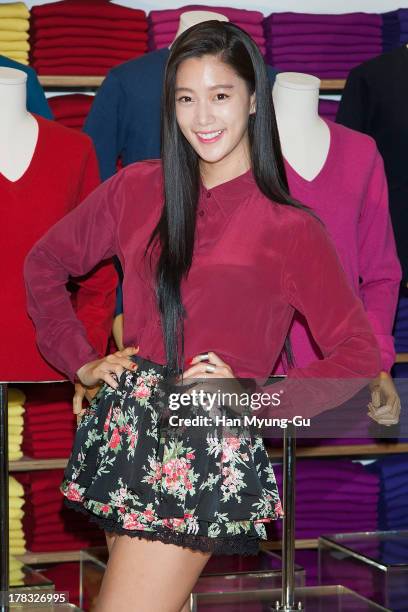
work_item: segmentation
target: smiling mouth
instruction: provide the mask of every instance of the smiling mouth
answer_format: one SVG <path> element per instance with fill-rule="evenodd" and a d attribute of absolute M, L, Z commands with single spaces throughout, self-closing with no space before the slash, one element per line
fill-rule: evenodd
<path fill-rule="evenodd" d="M 196 135 L 200 142 L 207 143 L 211 143 L 216 141 L 220 138 L 224 131 L 224 129 L 220 130 L 211 132 L 196 132 Z"/>

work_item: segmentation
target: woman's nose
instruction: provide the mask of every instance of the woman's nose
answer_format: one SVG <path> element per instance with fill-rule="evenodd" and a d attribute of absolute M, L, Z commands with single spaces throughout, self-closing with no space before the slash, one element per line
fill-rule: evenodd
<path fill-rule="evenodd" d="M 198 103 L 196 107 L 196 121 L 198 125 L 203 127 L 207 125 L 211 125 L 214 121 L 214 116 L 212 110 L 210 106 L 207 102 L 203 101 Z"/>

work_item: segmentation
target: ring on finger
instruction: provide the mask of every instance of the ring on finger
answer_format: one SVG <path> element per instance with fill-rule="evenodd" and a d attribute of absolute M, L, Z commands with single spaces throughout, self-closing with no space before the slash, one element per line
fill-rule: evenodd
<path fill-rule="evenodd" d="M 205 368 L 205 372 L 210 373 L 211 373 L 215 372 L 216 368 L 216 366 L 212 364 L 207 364 Z"/>

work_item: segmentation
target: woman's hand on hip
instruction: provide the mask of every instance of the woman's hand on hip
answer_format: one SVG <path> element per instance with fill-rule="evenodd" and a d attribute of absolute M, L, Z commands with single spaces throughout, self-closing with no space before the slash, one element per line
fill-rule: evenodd
<path fill-rule="evenodd" d="M 93 387 L 102 382 L 106 382 L 110 386 L 115 389 L 118 387 L 118 383 L 114 376 L 115 374 L 118 380 L 125 369 L 135 371 L 138 366 L 129 358 L 138 352 L 139 347 L 128 347 L 122 350 L 106 356 L 101 359 L 95 360 L 84 364 L 76 373 L 81 383 L 87 387 Z"/>

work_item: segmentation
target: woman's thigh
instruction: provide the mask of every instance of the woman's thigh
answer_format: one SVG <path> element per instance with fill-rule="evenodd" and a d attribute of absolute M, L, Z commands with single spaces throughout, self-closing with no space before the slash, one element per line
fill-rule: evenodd
<path fill-rule="evenodd" d="M 124 535 L 117 535 L 111 551 L 94 612 L 128 612 L 131 608 L 138 612 L 179 612 L 188 597 L 211 554 L 157 541 L 150 541 Z"/>
<path fill-rule="evenodd" d="M 116 533 L 112 533 L 107 531 L 104 531 L 105 535 L 108 549 L 109 555 L 111 551 L 117 535 Z"/>

